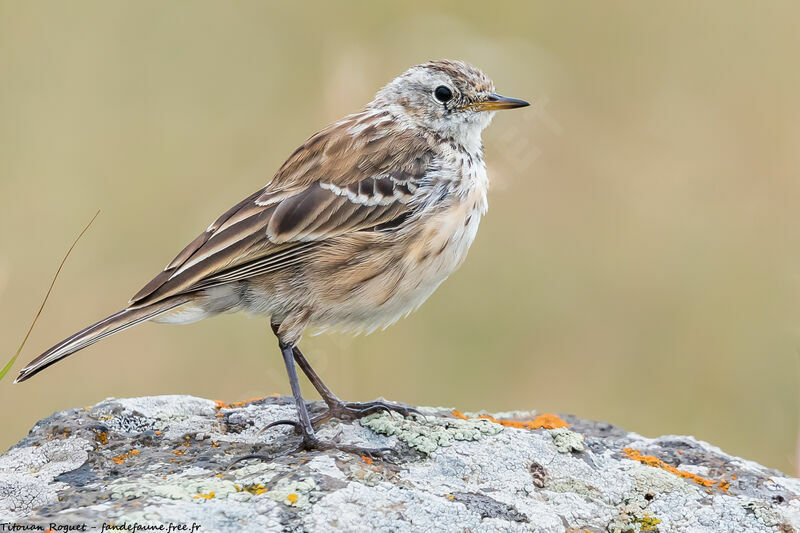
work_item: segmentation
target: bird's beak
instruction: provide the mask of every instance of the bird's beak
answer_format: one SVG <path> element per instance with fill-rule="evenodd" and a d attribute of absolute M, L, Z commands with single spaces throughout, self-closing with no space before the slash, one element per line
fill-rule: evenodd
<path fill-rule="evenodd" d="M 507 109 L 512 109 L 531 105 L 528 102 L 523 100 L 499 95 L 493 93 L 483 100 L 481 101 L 471 103 L 461 108 L 462 110 L 469 109 L 477 111 L 493 111 Z"/>

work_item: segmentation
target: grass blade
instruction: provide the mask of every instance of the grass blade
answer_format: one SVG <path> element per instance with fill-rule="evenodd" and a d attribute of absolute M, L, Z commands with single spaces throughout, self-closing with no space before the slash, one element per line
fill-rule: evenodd
<path fill-rule="evenodd" d="M 61 262 L 52 280 L 44 298 L 25 336 L 14 355 L 0 371 L 0 380 L 2 380 L 14 364 L 19 356 L 42 312 L 51 293 L 57 279 L 70 254 L 80 239 L 86 232 L 100 213 L 99 209 L 80 233 L 69 248 Z"/>

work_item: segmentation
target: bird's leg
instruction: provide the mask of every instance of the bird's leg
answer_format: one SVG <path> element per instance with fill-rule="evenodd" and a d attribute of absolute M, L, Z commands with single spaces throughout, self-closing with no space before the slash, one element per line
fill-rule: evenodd
<path fill-rule="evenodd" d="M 279 343 L 285 365 L 288 375 L 292 392 L 296 405 L 299 421 L 299 426 L 294 426 L 301 431 L 303 439 L 302 446 L 305 448 L 311 448 L 319 442 L 316 437 L 310 417 L 304 400 L 302 394 L 293 356 L 293 346 Z"/>
<path fill-rule="evenodd" d="M 302 442 L 298 448 L 289 452 L 284 452 L 272 457 L 261 454 L 250 454 L 238 458 L 228 465 L 228 469 L 241 462 L 250 459 L 266 461 L 301 450 L 327 450 L 334 449 L 363 456 L 376 457 L 384 456 L 395 451 L 390 448 L 368 448 L 321 440 L 317 437 L 302 394 L 293 356 L 293 346 L 280 342 L 280 347 L 288 375 L 292 392 L 296 405 L 299 422 L 284 420 L 271 423 L 265 429 L 282 424 L 293 425 L 302 436 Z"/>
<path fill-rule="evenodd" d="M 296 345 L 292 349 L 294 359 L 309 380 L 327 405 L 328 410 L 322 415 L 311 420 L 313 426 L 333 418 L 343 420 L 354 420 L 379 411 L 395 412 L 407 416 L 412 413 L 421 414 L 416 409 L 383 401 L 361 402 L 345 402 L 338 398 L 326 385 L 315 371 Z M 272 322 L 271 326 L 276 336 L 278 336 L 279 324 Z M 288 420 L 279 422 L 289 424 Z M 271 426 L 267 426 L 265 430 Z"/>
<path fill-rule="evenodd" d="M 395 412 L 407 416 L 412 413 L 421 414 L 416 409 L 392 403 L 382 401 L 362 402 L 345 402 L 339 399 L 325 384 L 311 366 L 297 346 L 293 350 L 294 359 L 328 406 L 328 411 L 312 421 L 313 425 L 334 418 L 342 420 L 351 420 L 360 418 L 379 411 Z"/>

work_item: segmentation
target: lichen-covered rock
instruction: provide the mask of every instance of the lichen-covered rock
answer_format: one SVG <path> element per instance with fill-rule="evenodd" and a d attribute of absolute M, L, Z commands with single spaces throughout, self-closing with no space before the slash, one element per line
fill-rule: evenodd
<path fill-rule="evenodd" d="M 107 531 L 239 531 L 455 531 L 725 532 L 800 531 L 800 481 L 722 451 L 690 437 L 667 436 L 651 440 L 603 423 L 518 412 L 492 416 L 465 415 L 445 409 L 419 408 L 423 415 L 376 414 L 357 422 L 328 422 L 319 428 L 320 437 L 374 448 L 391 447 L 397 452 L 389 457 L 363 457 L 339 451 L 294 451 L 298 439 L 287 425 L 258 433 L 267 423 L 295 416 L 292 399 L 273 397 L 230 405 L 186 396 L 108 399 L 93 407 L 63 411 L 37 423 L 27 437 L 0 458 L 0 524 Z M 267 461 L 248 460 L 226 469 L 235 458 L 255 453 L 269 457 Z"/>

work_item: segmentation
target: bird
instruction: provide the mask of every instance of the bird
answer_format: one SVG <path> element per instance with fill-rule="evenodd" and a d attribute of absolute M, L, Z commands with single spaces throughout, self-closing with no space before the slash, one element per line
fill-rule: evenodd
<path fill-rule="evenodd" d="M 305 329 L 368 332 L 388 326 L 415 310 L 463 263 L 487 208 L 488 181 L 481 135 L 497 111 L 529 106 L 524 100 L 498 95 L 490 78 L 479 69 L 462 60 L 437 60 L 415 65 L 382 87 L 365 107 L 311 136 L 287 158 L 268 184 L 223 213 L 129 300 L 127 307 L 66 338 L 31 361 L 20 372 L 14 383 L 22 382 L 68 356 L 107 337 L 147 321 L 182 325 L 227 312 L 243 311 L 267 318 L 278 342 L 296 406 L 297 419 L 273 423 L 294 425 L 304 449 L 339 449 L 361 453 L 363 448 L 320 440 L 314 428 L 329 418 L 354 419 L 385 409 L 407 415 L 414 409 L 385 401 L 343 402 L 325 385 L 298 347 Z M 312 420 L 300 389 L 297 365 L 305 373 L 328 407 L 324 415 Z"/>

